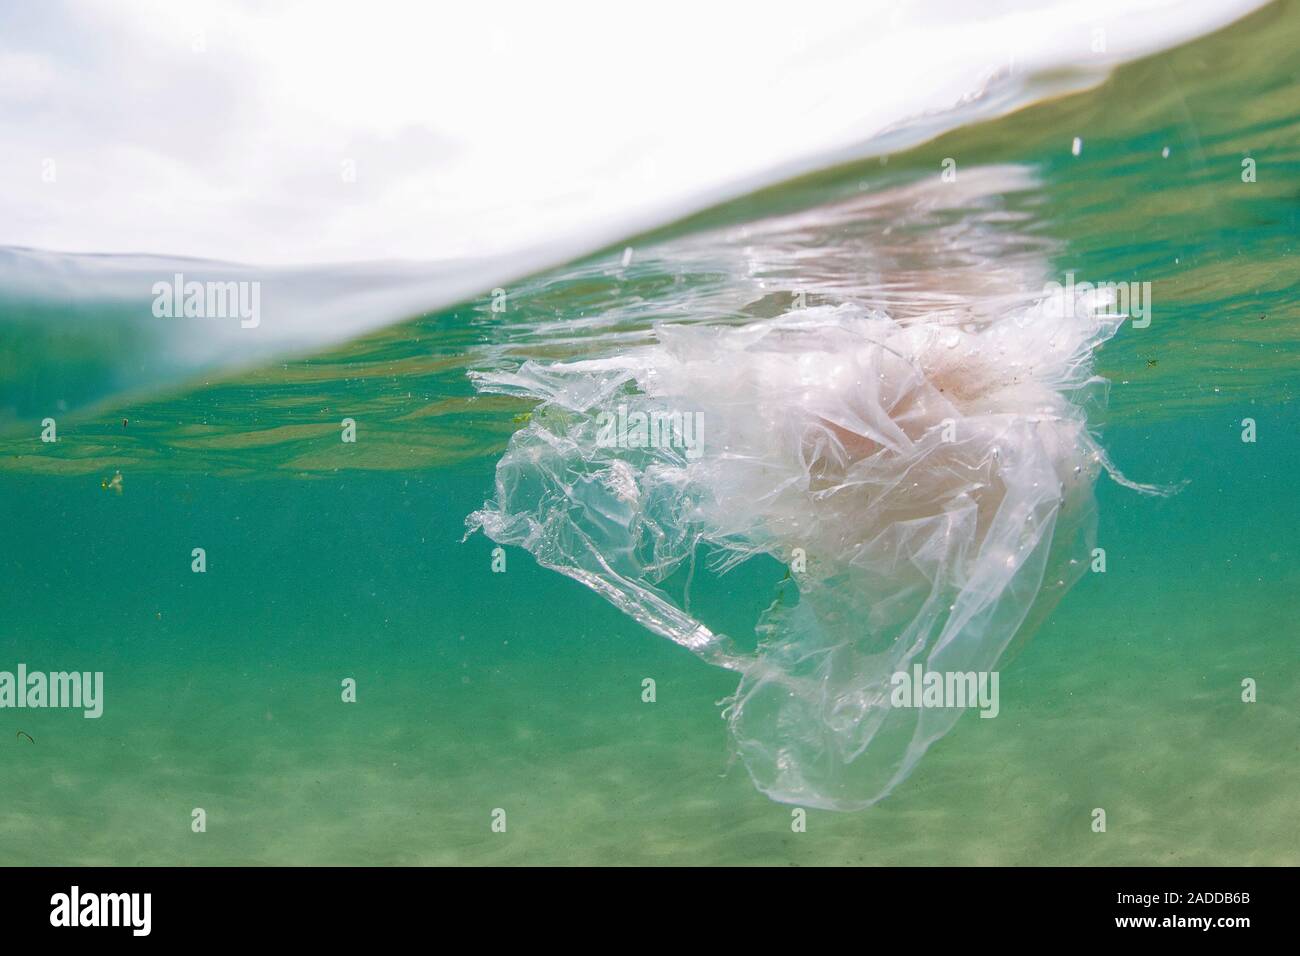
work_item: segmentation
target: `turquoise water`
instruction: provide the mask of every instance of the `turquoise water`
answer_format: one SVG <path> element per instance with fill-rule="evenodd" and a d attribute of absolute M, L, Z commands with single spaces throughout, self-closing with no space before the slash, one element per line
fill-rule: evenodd
<path fill-rule="evenodd" d="M 11 303 L 5 335 L 0 450 L 0 666 L 104 671 L 106 705 L 98 721 L 64 710 L 0 710 L 0 863 L 162 863 L 1293 864 L 1299 861 L 1300 669 L 1294 632 L 1300 571 L 1296 387 L 1300 374 L 1295 248 L 1300 139 L 1293 60 L 1300 10 L 1284 3 L 1189 47 L 1125 68 L 1101 88 L 951 134 L 916 150 L 792 182 L 627 244 L 588 259 L 509 286 L 507 310 L 494 313 L 491 296 L 391 327 L 319 356 L 298 356 L 140 396 L 111 385 L 50 391 L 55 370 L 114 368 L 129 383 L 129 360 L 85 345 L 85 335 L 34 335 Z M 531 405 L 474 393 L 467 371 L 611 354 L 648 340 L 656 320 L 744 324 L 784 312 L 800 291 L 817 304 L 863 301 L 904 317 L 945 309 L 975 317 L 1036 295 L 1045 274 L 1154 283 L 1151 327 L 1126 328 L 1100 351 L 1098 370 L 1112 381 L 1108 408 L 1092 417 L 1113 460 L 1135 480 L 1190 483 L 1172 498 L 1143 497 L 1102 478 L 1096 491 L 1107 572 L 1086 574 L 1003 672 L 998 719 L 963 718 L 888 798 L 860 813 L 809 810 L 807 833 L 791 831 L 791 808 L 765 798 L 734 759 L 717 703 L 735 690 L 735 678 L 647 631 L 588 590 L 508 549 L 506 573 L 493 573 L 490 540 L 463 539 L 465 517 L 491 495 L 494 464 Z M 693 611 L 741 639 L 771 600 L 784 569 L 759 559 L 723 576 L 697 576 Z M 67 391 L 56 445 L 38 441 L 42 405 Z M 957 158 L 959 193 L 939 179 L 942 158 Z M 343 416 L 359 423 L 355 445 L 338 441 Z M 207 573 L 190 572 L 193 547 L 206 549 Z M 1257 182 L 1241 182 L 1242 157 L 1257 160 Z M 1245 677 L 1258 681 L 1258 703 L 1240 701 Z M 342 679 L 357 680 L 357 703 L 341 702 Z M 641 702 L 644 678 L 656 680 L 657 702 Z M 1256 420 L 1257 441 L 1242 442 L 1242 419 Z M 207 811 L 207 832 L 191 832 L 196 807 Z M 1096 807 L 1107 810 L 1107 832 L 1090 828 Z M 509 816 L 505 834 L 490 828 L 497 807 Z M 120 470 L 121 495 L 101 486 Z"/>

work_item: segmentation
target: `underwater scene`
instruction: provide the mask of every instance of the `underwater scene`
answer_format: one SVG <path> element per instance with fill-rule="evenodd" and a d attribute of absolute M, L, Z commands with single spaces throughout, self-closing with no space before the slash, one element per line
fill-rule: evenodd
<path fill-rule="evenodd" d="M 3 239 L 0 255 L 0 863 L 8 865 L 1294 865 L 1300 862 L 1300 494 L 1300 269 L 1300 3 L 1282 2 L 1119 65 L 1086 85 L 1040 69 L 1012 99 L 891 128 L 858 156 L 831 155 L 653 223 L 637 221 L 503 272 L 492 256 L 268 269 L 148 247 L 108 255 Z M 506 141 L 514 163 L 532 162 L 528 142 Z"/>

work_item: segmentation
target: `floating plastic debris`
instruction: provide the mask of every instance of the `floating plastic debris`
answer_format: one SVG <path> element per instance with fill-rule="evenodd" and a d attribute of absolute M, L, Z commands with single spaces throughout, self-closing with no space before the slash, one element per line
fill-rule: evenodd
<path fill-rule="evenodd" d="M 659 326 L 656 343 L 602 359 L 547 365 L 529 361 L 513 372 L 472 374 L 480 391 L 528 397 L 541 403 L 497 464 L 495 500 L 467 518 L 467 529 L 530 551 L 539 563 L 579 580 L 649 629 L 740 675 L 739 688 L 724 710 L 738 753 L 759 789 L 776 800 L 832 809 L 862 809 L 890 792 L 959 717 L 961 709 L 897 708 L 890 704 L 891 677 L 920 663 L 928 671 L 990 672 L 1084 571 L 1094 537 L 1094 479 L 1103 467 L 1126 486 L 1157 493 L 1117 475 L 1088 429 L 1081 402 L 1105 383 L 1092 374 L 1092 351 L 1116 331 L 1124 318 L 1072 308 L 1050 297 L 1035 307 L 963 329 L 938 322 L 899 323 L 886 314 L 850 304 L 802 309 L 743 326 Z M 695 616 L 660 586 L 677 570 L 693 566 L 700 548 L 713 553 L 717 572 L 764 553 L 787 563 L 793 553 L 806 555 L 806 568 L 788 576 L 757 626 L 758 646 L 750 651 Z M 630 420 L 629 407 L 651 422 L 699 421 L 703 447 L 691 456 L 672 427 L 639 430 L 635 440 L 609 440 L 610 422 Z"/>

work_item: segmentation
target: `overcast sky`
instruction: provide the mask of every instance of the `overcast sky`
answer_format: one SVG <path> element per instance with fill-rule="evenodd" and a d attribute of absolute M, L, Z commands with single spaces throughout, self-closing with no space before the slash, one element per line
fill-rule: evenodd
<path fill-rule="evenodd" d="M 0 243 L 76 252 L 150 252 L 265 264 L 505 256 L 540 247 L 571 251 L 604 243 L 859 146 L 892 122 L 952 107 L 1014 64 L 1021 76 L 1055 63 L 1093 69 L 1206 32 L 1260 4 L 1233 0 L 1089 0 L 1085 2 L 753 3 L 675 2 L 552 4 L 480 0 L 402 5 L 380 1 L 261 3 L 138 1 L 6 4 L 0 10 Z M 1105 30 L 1105 54 L 1094 50 L 1097 28 Z"/>

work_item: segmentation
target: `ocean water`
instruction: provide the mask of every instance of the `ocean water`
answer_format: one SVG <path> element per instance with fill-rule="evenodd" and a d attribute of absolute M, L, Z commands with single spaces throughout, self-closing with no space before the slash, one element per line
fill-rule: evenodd
<path fill-rule="evenodd" d="M 104 671 L 104 716 L 91 721 L 70 710 L 0 710 L 0 864 L 1293 864 L 1300 861 L 1300 667 L 1295 626 L 1298 603 L 1300 312 L 1295 261 L 1300 205 L 1300 101 L 1293 52 L 1300 41 L 1300 7 L 1279 3 L 1214 36 L 1122 68 L 1100 87 L 957 130 L 916 148 L 791 181 L 449 308 L 377 330 L 328 351 L 261 357 L 232 372 L 165 377 L 133 390 L 132 362 L 149 344 L 95 340 L 95 308 L 5 299 L 0 327 L 0 668 Z M 942 313 L 957 324 L 1022 306 L 1071 272 L 1083 279 L 1152 283 L 1150 326 L 1125 325 L 1096 356 L 1110 399 L 1089 418 L 1113 461 L 1132 480 L 1187 485 L 1169 498 L 1142 496 L 1101 476 L 1096 494 L 1106 573 L 1086 573 L 1016 655 L 1001 665 L 1001 714 L 992 721 L 965 715 L 887 798 L 860 812 L 808 811 L 806 832 L 793 832 L 791 807 L 760 794 L 733 753 L 718 702 L 735 692 L 735 677 L 646 630 L 589 590 L 508 548 L 505 573 L 493 573 L 492 541 L 465 534 L 465 517 L 492 496 L 494 467 L 533 403 L 477 393 L 467 373 L 606 356 L 652 341 L 655 322 L 744 326 L 807 305 L 863 304 L 904 320 Z M 785 570 L 759 558 L 724 574 L 693 579 L 693 612 L 741 640 L 752 631 Z M 41 418 L 57 417 L 58 442 L 40 442 Z M 191 572 L 191 549 L 206 549 L 207 572 Z M 340 442 L 341 419 L 356 421 L 357 442 Z M 343 679 L 357 681 L 356 703 L 341 701 Z M 1243 679 L 1257 682 L 1257 702 L 1242 702 Z M 643 679 L 655 679 L 657 701 L 642 702 Z M 191 830 L 194 808 L 206 811 L 206 833 Z M 1093 832 L 1094 809 L 1106 809 L 1106 832 Z"/>

